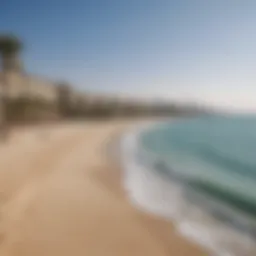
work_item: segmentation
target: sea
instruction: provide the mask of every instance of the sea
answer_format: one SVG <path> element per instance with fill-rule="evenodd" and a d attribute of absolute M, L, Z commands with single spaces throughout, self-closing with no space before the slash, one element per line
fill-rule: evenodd
<path fill-rule="evenodd" d="M 232 256 L 256 255 L 256 116 L 248 115 L 219 116 L 215 115 L 192 118 L 172 120 L 142 126 L 126 135 L 123 140 L 124 185 L 132 202 L 139 208 L 171 220 L 175 225 L 177 231 L 188 239 L 203 246 L 211 255 Z"/>

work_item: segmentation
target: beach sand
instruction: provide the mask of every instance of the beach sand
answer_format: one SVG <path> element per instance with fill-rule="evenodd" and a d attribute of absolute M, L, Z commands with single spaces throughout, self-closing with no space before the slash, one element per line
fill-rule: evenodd
<path fill-rule="evenodd" d="M 136 122 L 119 120 L 120 121 L 90 122 L 80 122 L 68 124 L 30 128 L 14 131 L 8 141 L 0 145 L 0 256 L 64 256 L 68 255 L 109 256 L 160 256 L 169 255 L 182 256 L 207 255 L 204 251 L 183 238 L 175 231 L 171 224 L 159 218 L 139 211 L 130 204 L 122 188 L 121 182 L 122 174 L 119 164 L 114 157 L 111 140 L 127 128 L 132 126 Z"/>

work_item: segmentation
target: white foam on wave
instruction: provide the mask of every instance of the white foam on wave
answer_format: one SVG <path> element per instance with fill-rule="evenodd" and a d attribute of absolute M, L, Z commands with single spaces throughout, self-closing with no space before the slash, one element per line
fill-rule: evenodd
<path fill-rule="evenodd" d="M 182 235 L 195 242 L 209 249 L 214 255 L 225 256 L 236 256 L 247 255 L 245 256 L 256 255 L 255 242 L 251 238 L 229 228 L 213 218 L 201 209 L 186 200 L 184 196 L 184 190 L 182 185 L 157 173 L 157 171 L 137 161 L 138 143 L 138 137 L 142 131 L 146 130 L 145 126 L 140 126 L 135 130 L 125 135 L 121 143 L 121 154 L 123 166 L 123 185 L 132 203 L 140 209 L 157 215 L 173 221 L 176 226 L 177 231 Z"/>
<path fill-rule="evenodd" d="M 122 155 L 123 159 L 124 179 L 123 178 L 124 187 L 133 203 L 137 206 L 144 209 L 151 211 L 151 212 L 166 218 L 174 217 L 177 204 L 181 202 L 180 187 L 173 183 L 170 187 L 170 180 L 167 180 L 153 172 L 154 171 L 149 171 L 146 167 L 142 165 L 138 165 L 135 160 L 136 156 L 135 156 L 137 147 L 136 146 L 137 138 L 136 134 L 139 134 L 142 128 L 139 129 L 137 129 L 136 133 L 131 133 L 125 136 L 123 139 Z M 172 199 L 172 207 L 167 203 Z"/>

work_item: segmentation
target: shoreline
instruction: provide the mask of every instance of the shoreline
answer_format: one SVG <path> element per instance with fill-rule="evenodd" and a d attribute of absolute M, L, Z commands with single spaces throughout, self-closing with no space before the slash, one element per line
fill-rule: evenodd
<path fill-rule="evenodd" d="M 0 220 L 1 234 L 0 254 L 4 256 L 41 256 L 45 255 L 54 256 L 86 255 L 95 256 L 126 256 L 130 255 L 165 256 L 173 255 L 182 256 L 196 256 L 207 255 L 203 249 L 181 237 L 173 228 L 172 224 L 156 216 L 137 210 L 129 201 L 122 185 L 122 171 L 118 163 L 109 157 L 106 152 L 108 143 L 121 131 L 125 131 L 137 125 L 138 121 L 131 121 L 120 120 L 102 123 L 88 122 L 75 123 L 46 130 L 50 133 L 48 139 L 44 140 L 33 135 L 38 133 L 37 129 L 19 134 L 11 140 L 0 157 L 0 182 L 1 194 L 6 196 L 1 205 L 2 213 Z"/>
<path fill-rule="evenodd" d="M 165 180 L 164 175 L 167 170 L 160 169 L 165 167 L 164 163 L 156 166 L 158 160 L 156 156 L 144 152 L 138 143 L 138 137 L 141 131 L 138 133 L 134 132 L 131 136 L 133 136 L 133 141 L 128 142 L 123 146 L 133 148 L 130 150 L 125 150 L 130 154 L 129 161 L 123 164 L 128 165 L 126 172 L 126 179 L 131 181 L 126 182 L 126 190 L 133 204 L 144 211 L 157 215 L 169 220 L 175 224 L 177 230 L 186 237 L 200 245 L 219 255 L 227 253 L 238 256 L 246 254 L 250 255 L 254 255 L 255 249 L 255 241 L 241 230 L 237 229 L 235 225 L 230 225 L 214 215 L 217 211 L 222 212 L 228 207 L 217 202 L 213 206 L 208 201 L 212 199 L 199 193 L 190 188 L 188 184 L 182 182 L 182 178 L 175 171 L 171 176 L 168 172 Z M 196 196 L 195 201 L 188 197 L 183 193 L 191 193 Z M 205 202 L 206 205 L 198 204 L 198 197 Z M 190 214 L 183 214 L 186 212 L 193 212 Z M 231 218 L 232 216 L 226 217 Z"/>
<path fill-rule="evenodd" d="M 175 236 L 175 244 L 184 244 L 185 248 L 187 245 L 190 249 L 182 249 L 186 251 L 186 254 L 180 253 L 175 250 L 175 255 L 196 255 L 207 255 L 204 247 L 190 239 L 177 232 L 174 221 L 149 211 L 145 211 L 142 207 L 138 207 L 129 197 L 129 192 L 125 188 L 124 165 L 122 157 L 122 144 L 123 139 L 128 135 L 141 132 L 149 127 L 152 127 L 159 124 L 164 124 L 166 120 L 160 122 L 158 121 L 156 122 L 152 121 L 132 126 L 132 129 L 127 129 L 123 131 L 116 136 L 112 137 L 110 148 L 118 148 L 119 150 L 118 157 L 114 157 L 114 164 L 117 164 L 119 171 L 121 174 L 119 178 L 119 187 L 123 192 L 124 195 L 131 205 L 137 212 L 140 218 L 143 223 L 148 226 L 147 228 L 152 234 L 154 233 L 155 238 L 166 247 L 168 247 L 167 251 L 172 252 L 174 251 L 176 246 L 173 246 L 173 236 Z"/>

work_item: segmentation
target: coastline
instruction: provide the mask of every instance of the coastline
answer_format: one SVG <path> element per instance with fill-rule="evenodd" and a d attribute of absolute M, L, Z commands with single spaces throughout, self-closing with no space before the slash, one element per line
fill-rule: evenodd
<path fill-rule="evenodd" d="M 0 185 L 2 198 L 1 205 L 1 216 L 0 220 L 1 232 L 0 254 L 4 256 L 41 256 L 45 255 L 54 256 L 86 255 L 99 256 L 103 255 L 110 256 L 142 255 L 153 256 L 169 256 L 170 254 L 180 256 L 196 256 L 207 255 L 205 251 L 194 244 L 181 237 L 169 222 L 157 216 L 137 210 L 130 202 L 122 186 L 122 172 L 119 164 L 109 157 L 105 151 L 109 142 L 121 131 L 127 130 L 137 125 L 138 121 L 117 120 L 109 122 L 83 122 L 47 129 L 49 137 L 43 140 L 37 136 L 38 131 L 31 130 L 27 133 L 18 134 L 0 149 L 5 153 L 0 156 Z"/>
<path fill-rule="evenodd" d="M 125 153 L 129 155 L 124 163 L 126 176 L 124 183 L 127 192 L 132 203 L 138 208 L 155 215 L 160 216 L 172 222 L 178 232 L 194 242 L 202 246 L 217 255 L 233 255 L 237 256 L 244 255 L 255 255 L 255 241 L 247 234 L 237 228 L 242 218 L 243 224 L 244 219 L 237 214 L 237 216 L 226 206 L 220 203 L 214 201 L 210 202 L 212 199 L 196 191 L 182 180 L 176 172 L 170 173 L 170 169 L 166 174 L 166 166 L 155 156 L 149 152 L 144 152 L 143 148 L 138 144 L 139 138 L 138 137 L 143 130 L 133 132 L 124 140 L 123 147 L 128 148 Z M 227 212 L 232 213 L 230 223 L 216 216 L 216 213 L 222 214 L 222 218 L 230 218 Z"/>

